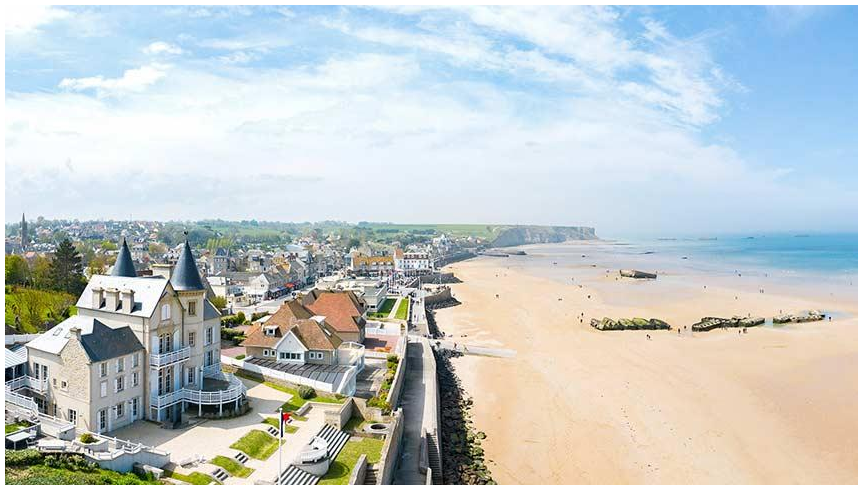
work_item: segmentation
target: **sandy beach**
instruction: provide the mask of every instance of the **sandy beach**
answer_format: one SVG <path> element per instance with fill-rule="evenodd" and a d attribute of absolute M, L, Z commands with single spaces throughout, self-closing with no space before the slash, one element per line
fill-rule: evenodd
<path fill-rule="evenodd" d="M 515 358 L 465 356 L 453 361 L 467 393 L 474 398 L 473 418 L 477 428 L 487 434 L 484 446 L 491 470 L 498 484 L 597 484 L 637 483 L 702 484 L 857 483 L 857 320 L 856 285 L 835 291 L 822 288 L 802 296 L 796 288 L 770 287 L 771 294 L 763 294 L 749 281 L 679 273 L 675 281 L 618 280 L 594 264 L 571 265 L 553 278 L 534 273 L 542 248 L 526 248 L 535 260 L 482 257 L 446 267 L 464 282 L 453 286 L 453 295 L 464 304 L 436 312 L 439 327 L 460 343 L 516 349 Z M 679 336 L 676 328 L 710 315 L 750 314 L 764 317 L 813 308 L 833 312 L 833 321 L 750 329 L 746 336 L 730 330 Z M 598 332 L 589 326 L 590 317 L 659 317 L 675 327 L 669 332 L 636 332 Z"/>

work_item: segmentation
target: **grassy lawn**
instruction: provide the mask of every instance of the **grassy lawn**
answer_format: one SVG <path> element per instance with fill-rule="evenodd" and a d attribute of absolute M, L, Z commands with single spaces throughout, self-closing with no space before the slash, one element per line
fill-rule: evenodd
<path fill-rule="evenodd" d="M 24 428 L 30 427 L 32 424 L 28 422 L 24 421 L 19 422 L 14 424 L 5 424 L 5 434 L 8 434 Z"/>
<path fill-rule="evenodd" d="M 243 478 L 248 477 L 254 470 L 243 465 L 231 458 L 219 455 L 215 457 L 211 462 L 213 464 L 221 467 L 233 476 Z"/>
<path fill-rule="evenodd" d="M 49 321 L 54 324 L 58 323 L 71 315 L 76 314 L 75 302 L 76 298 L 67 293 L 20 287 L 13 287 L 9 293 L 5 294 L 5 320 L 7 325 L 15 325 L 16 315 L 19 319 L 21 324 L 21 333 L 37 333 L 41 331 L 45 322 Z"/>
<path fill-rule="evenodd" d="M 299 395 L 296 389 L 290 388 L 269 382 L 264 382 L 264 385 L 291 395 L 291 399 L 286 402 L 282 405 L 283 411 L 293 412 L 299 409 L 307 401 L 323 403 L 341 404 L 343 400 L 343 397 L 332 395 L 326 396 L 318 395 L 308 400 L 303 400 Z M 306 420 L 303 418 L 297 417 L 292 415 L 292 417 L 298 420 Z"/>
<path fill-rule="evenodd" d="M 410 300 L 408 298 L 404 298 L 400 301 L 395 317 L 396 319 L 407 320 L 408 310 Z"/>
<path fill-rule="evenodd" d="M 278 449 L 278 440 L 265 432 L 260 430 L 252 430 L 236 442 L 229 447 L 242 451 L 250 457 L 256 459 L 265 460 Z"/>
<path fill-rule="evenodd" d="M 194 485 L 208 485 L 215 480 L 208 475 L 198 472 L 193 472 L 188 475 L 173 472 L 165 470 L 164 476 L 188 483 Z"/>
<path fill-rule="evenodd" d="M 5 484 L 10 485 L 161 485 L 159 481 L 147 481 L 132 473 L 124 474 L 102 469 L 91 471 L 70 470 L 59 468 L 54 468 L 43 465 L 21 467 L 5 468 Z"/>
<path fill-rule="evenodd" d="M 362 418 L 358 416 L 354 416 L 346 423 L 343 429 L 344 431 L 349 432 L 353 430 L 361 430 L 365 426 L 369 424 L 379 423 L 373 420 L 371 421 L 367 421 Z"/>
<path fill-rule="evenodd" d="M 395 305 L 396 299 L 394 298 L 387 298 L 379 309 L 375 312 L 368 313 L 367 316 L 371 318 L 387 318 Z"/>
<path fill-rule="evenodd" d="M 351 473 L 357 461 L 362 454 L 366 454 L 368 461 L 371 465 L 380 461 L 382 449 L 384 444 L 383 440 L 371 438 L 363 438 L 358 441 L 348 441 L 330 467 L 328 471 L 321 479 L 318 484 L 325 485 L 343 485 L 347 484 Z"/>
<path fill-rule="evenodd" d="M 278 418 L 274 417 L 269 417 L 264 420 L 264 423 L 269 424 L 279 430 L 279 422 Z M 298 430 L 297 426 L 289 424 L 285 424 L 285 432 L 290 433 L 294 433 Z M 295 418 L 292 414 L 292 418 Z"/>

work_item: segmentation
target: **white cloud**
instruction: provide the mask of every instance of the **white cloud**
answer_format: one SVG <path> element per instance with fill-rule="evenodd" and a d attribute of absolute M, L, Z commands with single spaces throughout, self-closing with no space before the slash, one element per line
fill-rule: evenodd
<path fill-rule="evenodd" d="M 143 48 L 143 53 L 150 55 L 179 55 L 185 52 L 178 46 L 174 44 L 162 41 L 156 41 Z"/>
<path fill-rule="evenodd" d="M 37 30 L 40 27 L 51 23 L 57 20 L 65 19 L 70 17 L 74 14 L 66 10 L 48 6 L 18 3 L 7 5 L 4 9 L 5 15 L 4 26 L 6 35 L 20 35 L 30 33 Z"/>
<path fill-rule="evenodd" d="M 120 78 L 106 78 L 101 75 L 83 78 L 63 78 L 58 87 L 72 91 L 84 91 L 94 89 L 101 96 L 118 94 L 130 92 L 140 92 L 165 77 L 168 65 L 153 63 L 139 68 L 126 70 Z"/>

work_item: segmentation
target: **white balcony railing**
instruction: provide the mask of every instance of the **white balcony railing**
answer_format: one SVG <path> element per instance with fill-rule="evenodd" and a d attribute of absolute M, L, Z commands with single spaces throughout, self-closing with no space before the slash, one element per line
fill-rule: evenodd
<path fill-rule="evenodd" d="M 22 376 L 5 382 L 7 391 L 11 391 L 13 392 L 19 389 L 26 387 L 36 392 L 43 393 L 47 391 L 47 380 L 42 380 L 29 376 Z"/>
<path fill-rule="evenodd" d="M 232 374 L 228 373 L 222 373 L 219 371 L 217 375 L 206 376 L 221 379 L 228 382 L 228 386 L 225 390 L 211 391 L 205 391 L 194 389 L 184 388 L 159 396 L 151 401 L 151 407 L 158 409 L 170 406 L 183 401 L 191 403 L 207 405 L 212 405 L 228 403 L 236 401 L 246 393 L 246 389 L 242 382 Z M 215 366 L 220 367 L 217 363 Z"/>
<path fill-rule="evenodd" d="M 217 377 L 219 373 L 221 373 L 221 363 L 216 363 L 211 365 L 202 367 L 203 376 L 208 377 Z"/>
<path fill-rule="evenodd" d="M 191 350 L 188 346 L 177 350 L 159 354 L 150 354 L 150 365 L 153 367 L 162 367 L 181 362 L 189 359 Z"/>

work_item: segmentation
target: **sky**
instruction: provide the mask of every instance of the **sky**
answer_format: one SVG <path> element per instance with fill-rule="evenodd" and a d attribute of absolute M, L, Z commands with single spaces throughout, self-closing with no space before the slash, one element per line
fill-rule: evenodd
<path fill-rule="evenodd" d="M 857 231 L 857 7 L 332 7 L 31 7 L 17 7 L 5 17 L 5 221 L 19 220 L 22 212 L 34 218 L 197 220 L 201 219 L 307 221 L 334 219 L 354 222 L 543 224 L 595 226 L 599 236 L 743 231 Z"/>

